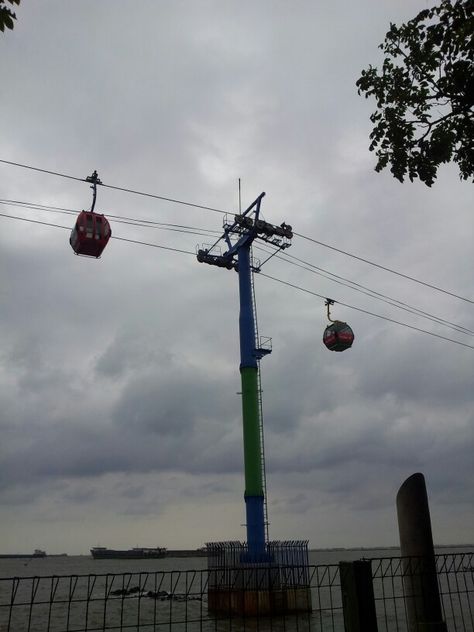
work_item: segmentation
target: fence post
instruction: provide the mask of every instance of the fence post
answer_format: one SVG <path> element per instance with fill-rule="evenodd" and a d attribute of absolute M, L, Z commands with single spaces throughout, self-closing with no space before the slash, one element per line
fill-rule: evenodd
<path fill-rule="evenodd" d="M 360 560 L 351 562 L 340 562 L 339 567 L 343 608 L 345 632 L 378 632 L 375 605 L 371 565 L 370 560 Z"/>
<path fill-rule="evenodd" d="M 426 485 L 423 473 L 415 473 L 406 480 L 399 489 L 396 500 L 399 529 L 401 554 L 403 558 L 403 578 L 405 591 L 409 629 L 414 632 L 446 632 L 447 628 L 442 616 L 437 574 Z"/>

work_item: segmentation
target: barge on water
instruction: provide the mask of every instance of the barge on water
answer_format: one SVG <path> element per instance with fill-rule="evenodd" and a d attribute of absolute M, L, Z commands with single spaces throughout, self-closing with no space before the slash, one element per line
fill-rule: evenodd
<path fill-rule="evenodd" d="M 19 558 L 22 559 L 41 558 L 45 558 L 46 556 L 46 552 L 42 550 L 36 548 L 32 554 L 0 554 L 0 559 L 15 559 Z"/>
<path fill-rule="evenodd" d="M 109 549 L 106 547 L 93 547 L 91 550 L 91 554 L 94 559 L 152 559 L 165 557 L 166 553 L 166 548 L 160 547 L 149 548 L 141 547 L 136 547 L 131 549 L 123 550 Z"/>

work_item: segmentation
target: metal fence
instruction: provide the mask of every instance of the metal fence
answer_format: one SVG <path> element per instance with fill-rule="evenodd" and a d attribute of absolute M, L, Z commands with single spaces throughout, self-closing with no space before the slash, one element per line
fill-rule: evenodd
<path fill-rule="evenodd" d="M 312 612 L 250 617 L 212 615 L 208 611 L 209 570 L 204 570 L 37 577 L 0 578 L 0 632 L 95 632 L 99 631 L 212 632 L 344 632 L 343 600 L 341 593 L 341 573 L 338 565 L 310 565 L 303 568 L 311 589 Z M 449 632 L 474 632 L 474 553 L 436 555 L 436 562 L 443 614 Z M 407 571 L 406 558 L 371 559 L 374 594 L 379 632 L 409 632 L 406 605 L 407 593 L 404 581 Z"/>
<path fill-rule="evenodd" d="M 374 591 L 379 632 L 405 632 L 409 630 L 407 604 L 415 597 L 423 598 L 423 595 L 415 595 L 410 592 L 410 583 L 406 580 L 425 571 L 422 558 L 391 558 L 371 559 Z M 474 632 L 474 553 L 458 553 L 435 555 L 435 561 L 443 620 L 446 622 L 448 632 Z"/>

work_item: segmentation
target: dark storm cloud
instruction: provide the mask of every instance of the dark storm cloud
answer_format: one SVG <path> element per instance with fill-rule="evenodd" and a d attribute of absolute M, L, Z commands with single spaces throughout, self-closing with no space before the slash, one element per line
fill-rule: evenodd
<path fill-rule="evenodd" d="M 282 500 L 272 500 L 270 505 L 272 510 L 294 514 L 305 514 L 313 505 L 313 501 L 310 494 L 298 493 L 295 495 Z"/>
<path fill-rule="evenodd" d="M 327 357 L 313 341 L 297 344 L 283 352 L 291 367 L 303 361 L 306 353 L 312 356 L 310 373 L 289 371 L 278 379 L 270 367 L 271 381 L 286 384 L 284 393 L 273 394 L 264 388 L 267 468 L 270 478 L 284 474 L 307 473 L 308 481 L 314 478 L 317 482 L 317 489 L 326 494 L 328 500 L 338 498 L 341 504 L 359 509 L 389 506 L 399 485 L 409 473 L 421 470 L 429 477 L 434 499 L 446 499 L 448 485 L 452 502 L 463 503 L 474 494 L 471 458 L 474 442 L 472 410 L 472 394 L 468 378 L 472 364 L 469 354 L 439 347 L 439 362 L 432 363 L 433 349 L 419 341 L 413 350 L 413 343 L 388 347 L 388 354 L 372 353 L 357 341 L 343 367 L 332 364 L 333 356 Z M 295 400 L 288 404 L 285 400 L 285 393 L 296 394 Z M 297 485 L 301 489 L 309 485 L 303 478 Z M 459 474 L 463 471 L 463 483 L 459 485 Z M 440 367 L 449 369 L 446 377 Z M 276 402 L 285 402 L 282 409 Z"/>
<path fill-rule="evenodd" d="M 150 342 L 150 338 L 139 336 L 135 331 L 135 335 L 117 335 L 115 339 L 98 359 L 95 367 L 98 374 L 103 375 L 111 379 L 117 379 L 133 371 L 141 372 L 145 369 L 154 364 L 164 367 L 169 366 L 172 362 L 172 355 L 166 350 L 160 350 L 154 349 Z"/>
<path fill-rule="evenodd" d="M 404 401 L 408 400 L 431 403 L 435 402 L 442 408 L 455 406 L 473 406 L 474 394 L 469 387 L 472 382 L 472 373 L 473 362 L 468 350 L 450 351 L 439 349 L 438 357 L 434 357 L 430 344 L 419 345 L 416 353 L 413 353 L 413 345 L 408 339 L 400 343 L 400 338 L 395 345 L 392 341 L 387 341 L 388 362 L 387 357 L 375 356 L 368 367 L 368 371 L 361 376 L 360 389 L 369 396 L 392 395 Z"/>
<path fill-rule="evenodd" d="M 219 398 L 215 395 L 222 390 L 222 381 L 196 376 L 194 371 L 179 366 L 165 365 L 160 372 L 156 372 L 151 375 L 144 375 L 130 383 L 125 388 L 113 414 L 113 420 L 119 429 L 127 429 L 132 431 L 149 433 L 164 436 L 170 435 L 175 439 L 181 439 L 183 434 L 195 433 L 197 421 L 202 420 L 219 428 L 221 432 L 227 430 L 231 421 L 227 415 L 224 398 Z"/>
<path fill-rule="evenodd" d="M 115 427 L 104 429 L 81 428 L 76 429 L 50 425 L 31 438 L 28 444 L 17 448 L 13 454 L 4 458 L 1 465 L 3 486 L 11 485 L 11 481 L 24 482 L 47 477 L 79 477 L 101 475 L 111 472 L 138 472 L 176 470 L 195 473 L 240 470 L 240 441 L 232 438 L 226 448 L 226 437 L 215 439 L 214 448 L 223 450 L 224 454 L 214 457 L 209 447 L 214 435 L 204 429 L 200 438 L 189 428 L 186 434 L 181 427 L 177 431 L 173 417 L 167 417 L 166 421 L 173 429 L 173 434 L 145 425 L 140 428 Z"/>
<path fill-rule="evenodd" d="M 65 502 L 77 505 L 86 504 L 93 500 L 97 498 L 97 492 L 95 489 L 87 488 L 82 487 L 81 489 L 76 489 L 64 492 L 61 499 Z"/>
<path fill-rule="evenodd" d="M 5 424 L 4 433 L 10 435 L 11 445 L 17 444 L 15 450 L 6 455 L 1 464 L 3 485 L 7 487 L 11 481 L 24 484 L 41 478 L 98 476 L 113 472 L 138 472 L 176 470 L 195 473 L 241 471 L 241 432 L 238 418 L 239 402 L 237 397 L 233 411 L 226 401 L 229 388 L 226 380 L 196 376 L 195 369 L 176 361 L 162 364 L 161 370 L 149 373 L 147 363 L 138 363 L 146 368 L 142 373 L 134 372 L 130 381 L 122 386 L 120 397 L 110 406 L 109 415 L 103 410 L 98 414 L 100 395 L 95 382 L 84 383 L 68 413 L 58 411 L 58 402 L 52 397 L 48 408 L 33 412 L 36 403 L 30 392 L 30 401 L 25 401 L 27 409 L 23 412 L 24 420 Z M 20 440 L 21 434 L 27 424 L 29 428 L 28 441 Z M 92 409 L 81 402 L 88 400 L 88 393 L 96 403 Z M 23 376 L 19 381 L 19 388 L 25 388 Z M 44 382 L 41 388 L 49 388 Z"/>

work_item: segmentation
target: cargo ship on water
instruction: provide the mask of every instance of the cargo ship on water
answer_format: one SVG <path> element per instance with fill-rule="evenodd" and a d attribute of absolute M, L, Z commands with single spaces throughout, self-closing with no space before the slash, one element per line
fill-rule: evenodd
<path fill-rule="evenodd" d="M 17 559 L 46 558 L 46 552 L 36 548 L 32 554 L 0 554 L 0 559 Z"/>
<path fill-rule="evenodd" d="M 91 554 L 94 559 L 153 559 L 166 557 L 166 548 L 160 547 L 149 548 L 141 547 L 136 547 L 131 549 L 123 550 L 110 549 L 106 547 L 99 546 L 91 548 Z"/>

